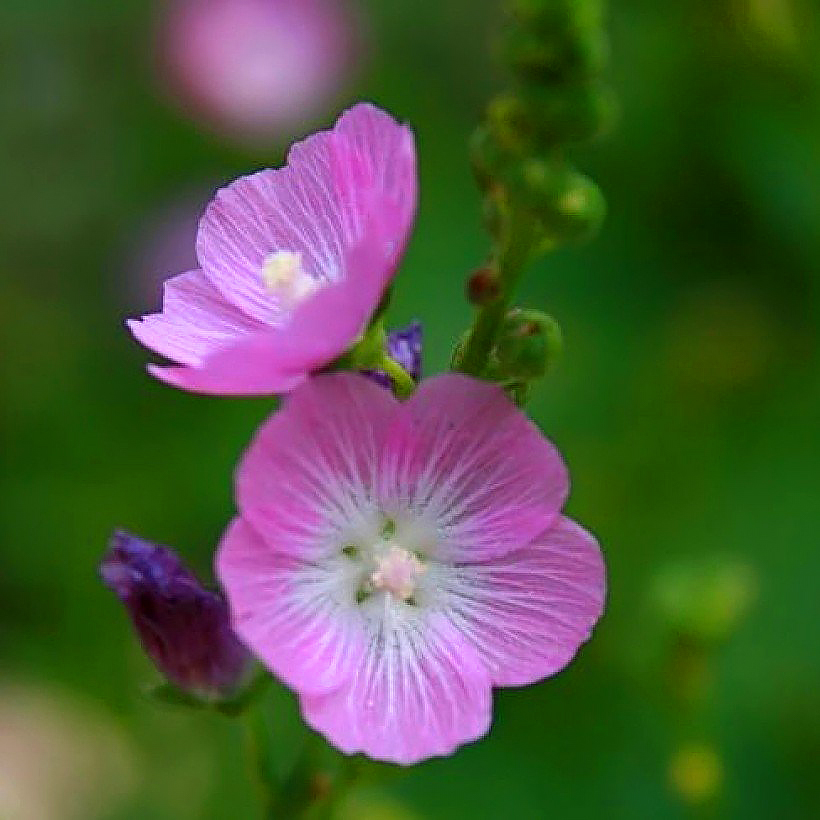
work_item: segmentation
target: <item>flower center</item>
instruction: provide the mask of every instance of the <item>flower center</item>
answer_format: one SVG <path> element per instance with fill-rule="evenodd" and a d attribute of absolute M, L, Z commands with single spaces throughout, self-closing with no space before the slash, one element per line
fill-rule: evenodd
<path fill-rule="evenodd" d="M 374 589 L 384 589 L 400 600 L 407 601 L 413 597 L 419 576 L 423 574 L 427 568 L 414 553 L 396 545 L 393 545 L 375 557 L 375 568 L 370 577 L 370 581 Z"/>
<path fill-rule="evenodd" d="M 278 250 L 268 255 L 264 262 L 262 270 L 262 277 L 269 291 L 278 298 L 284 308 L 291 310 L 320 288 L 320 284 L 306 272 L 302 265 L 302 253 L 286 250 Z"/>

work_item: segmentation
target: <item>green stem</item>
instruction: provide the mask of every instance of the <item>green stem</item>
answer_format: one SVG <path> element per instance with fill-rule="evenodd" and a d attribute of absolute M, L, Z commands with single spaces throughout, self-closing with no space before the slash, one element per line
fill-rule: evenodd
<path fill-rule="evenodd" d="M 397 362 L 384 352 L 375 368 L 386 372 L 391 379 L 394 391 L 398 398 L 408 398 L 414 391 L 416 386 L 414 380 L 406 370 Z"/>
<path fill-rule="evenodd" d="M 339 807 L 357 781 L 361 779 L 362 771 L 362 764 L 357 758 L 347 757 L 344 761 L 341 772 L 338 773 L 336 781 L 332 790 L 320 805 L 314 820 L 331 820 L 335 817 Z"/>
<path fill-rule="evenodd" d="M 369 328 L 356 345 L 337 361 L 335 365 L 337 369 L 366 370 L 379 370 L 385 372 L 391 379 L 395 395 L 399 398 L 407 398 L 414 392 L 416 385 L 409 373 L 397 362 L 390 357 L 386 351 L 387 336 L 381 318 L 378 318 Z"/>
<path fill-rule="evenodd" d="M 254 704 L 244 715 L 251 760 L 264 807 L 263 814 L 265 820 L 272 820 L 278 816 L 279 792 L 279 786 L 271 753 L 270 744 L 270 732 L 267 723 L 263 704 Z"/>
<path fill-rule="evenodd" d="M 507 235 L 502 247 L 497 264 L 497 272 L 499 287 L 499 294 L 498 298 L 479 309 L 461 356 L 459 369 L 466 374 L 480 377 L 484 372 L 498 332 L 499 327 L 511 304 L 515 289 L 531 253 L 535 234 L 535 226 L 531 217 L 521 214 L 511 214 L 508 222 Z"/>

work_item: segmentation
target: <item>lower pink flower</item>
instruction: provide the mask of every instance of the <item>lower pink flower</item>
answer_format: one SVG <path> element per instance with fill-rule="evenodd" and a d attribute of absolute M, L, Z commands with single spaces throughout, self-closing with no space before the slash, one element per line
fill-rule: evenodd
<path fill-rule="evenodd" d="M 568 472 L 555 448 L 497 387 L 452 373 L 424 381 L 412 399 L 400 404 L 388 391 L 357 374 L 334 374 L 314 378 L 291 394 L 280 411 L 261 428 L 236 474 L 239 515 L 225 535 L 217 557 L 217 570 L 228 597 L 235 631 L 274 674 L 298 692 L 305 720 L 342 751 L 405 764 L 448 753 L 486 733 L 491 723 L 491 687 L 525 685 L 556 673 L 570 661 L 603 611 L 605 572 L 600 550 L 593 536 L 559 513 L 568 493 Z"/>

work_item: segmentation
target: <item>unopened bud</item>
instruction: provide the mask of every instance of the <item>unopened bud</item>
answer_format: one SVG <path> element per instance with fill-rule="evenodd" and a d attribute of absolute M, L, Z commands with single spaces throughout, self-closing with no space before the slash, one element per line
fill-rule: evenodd
<path fill-rule="evenodd" d="M 560 143 L 586 141 L 597 137 L 608 130 L 615 118 L 616 107 L 612 93 L 599 82 L 580 82 L 531 85 L 517 94 L 503 94 L 493 99 L 488 107 L 487 118 L 489 132 L 502 150 L 515 153 L 536 155 Z"/>
<path fill-rule="evenodd" d="M 537 135 L 537 124 L 531 106 L 519 95 L 512 93 L 506 93 L 497 96 L 490 101 L 487 111 L 488 135 L 492 138 L 500 153 L 515 153 L 522 154 L 532 151 Z"/>
<path fill-rule="evenodd" d="M 480 126 L 474 131 L 470 141 L 470 158 L 474 174 L 481 190 L 486 190 L 496 183 L 510 162 L 510 154 L 502 147 L 496 134 L 486 126 Z"/>
<path fill-rule="evenodd" d="M 548 144 L 591 140 L 606 132 L 611 126 L 615 118 L 616 106 L 611 91 L 599 82 L 580 82 L 541 87 L 531 90 L 525 98 L 532 121 L 532 129 L 541 142 Z"/>
<path fill-rule="evenodd" d="M 204 587 L 172 550 L 118 531 L 112 538 L 109 551 L 100 565 L 101 580 L 115 592 L 127 609 L 143 649 L 166 679 L 185 693 L 210 700 L 231 697 L 248 679 L 252 662 L 249 654 L 232 631 L 226 602 L 218 593 Z"/>
<path fill-rule="evenodd" d="M 562 37 L 571 37 L 601 28 L 603 21 L 603 7 L 602 0 L 548 0 L 508 0 L 508 6 L 513 16 L 524 26 L 545 36 Z"/>
<path fill-rule="evenodd" d="M 490 303 L 496 300 L 500 294 L 500 285 L 496 271 L 488 265 L 477 270 L 468 278 L 466 287 L 467 297 L 471 303 L 477 306 L 482 306 Z"/>
<path fill-rule="evenodd" d="M 524 164 L 522 172 L 523 193 L 531 209 L 539 219 L 545 234 L 552 239 L 569 242 L 587 240 L 598 230 L 606 212 L 606 205 L 603 195 L 597 185 L 586 176 L 564 166 L 537 159 L 531 159 Z"/>
<path fill-rule="evenodd" d="M 548 36 L 528 28 L 513 27 L 507 32 L 503 47 L 507 61 L 522 80 L 536 82 L 566 80 L 575 80 L 594 77 L 602 71 L 608 58 L 608 44 L 601 27 L 584 32 L 562 32 L 557 35 Z"/>
<path fill-rule="evenodd" d="M 539 311 L 526 309 L 514 309 L 508 313 L 502 324 L 494 353 L 494 363 L 500 379 L 507 380 L 526 380 L 543 376 L 561 353 L 562 345 L 562 335 L 558 323 L 551 317 Z"/>

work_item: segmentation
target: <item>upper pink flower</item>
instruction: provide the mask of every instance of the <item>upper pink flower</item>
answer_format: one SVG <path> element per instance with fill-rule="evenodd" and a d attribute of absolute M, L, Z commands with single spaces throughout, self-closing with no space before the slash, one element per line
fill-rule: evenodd
<path fill-rule="evenodd" d="M 317 376 L 288 396 L 283 408 L 262 427 L 239 467 L 236 486 L 239 515 L 227 532 L 217 554 L 217 572 L 226 591 L 235 632 L 276 675 L 298 692 L 305 719 L 341 750 L 405 764 L 452 752 L 458 745 L 484 735 L 491 723 L 491 687 L 528 684 L 556 673 L 569 662 L 602 613 L 606 575 L 596 539 L 559 512 L 568 493 L 568 472 L 555 448 L 497 387 L 452 373 L 424 381 L 414 396 L 402 405 L 384 388 L 351 373 Z"/>
<path fill-rule="evenodd" d="M 174 276 L 164 284 L 163 312 L 127 322 L 134 336 L 147 347 L 181 365 L 177 367 L 148 366 L 154 375 L 172 385 L 199 392 L 230 395 L 285 393 L 343 353 L 360 336 L 392 276 L 408 239 L 416 209 L 416 166 L 413 133 L 373 105 L 359 104 L 345 113 L 332 130 L 318 133 L 291 147 L 286 167 L 240 178 L 217 193 L 200 222 L 196 245 L 200 269 Z"/>
<path fill-rule="evenodd" d="M 161 21 L 159 46 L 164 79 L 178 100 L 195 118 L 244 141 L 259 142 L 286 137 L 328 107 L 350 77 L 354 53 L 360 58 L 356 16 L 347 0 L 169 0 Z"/>

